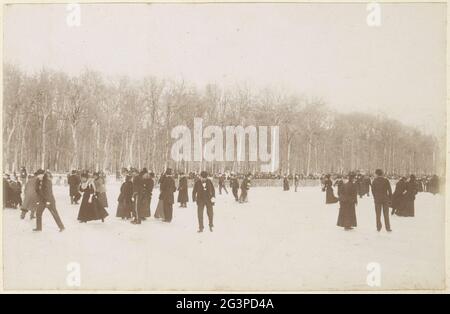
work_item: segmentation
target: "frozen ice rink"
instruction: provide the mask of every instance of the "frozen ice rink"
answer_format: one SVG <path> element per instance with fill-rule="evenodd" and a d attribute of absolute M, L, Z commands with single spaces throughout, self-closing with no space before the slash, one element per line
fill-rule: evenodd
<path fill-rule="evenodd" d="M 419 192 L 416 201 L 416 218 L 391 217 L 393 232 L 376 232 L 373 198 L 359 199 L 357 210 L 358 228 L 347 232 L 336 226 L 339 204 L 325 205 L 325 194 L 317 187 L 306 187 L 284 193 L 281 188 L 252 188 L 249 195 L 250 203 L 238 205 L 230 195 L 221 195 L 216 198 L 214 232 L 197 233 L 196 205 L 190 201 L 187 208 L 179 208 L 175 203 L 173 220 L 170 225 L 151 218 L 139 226 L 115 217 L 118 193 L 120 184 L 115 182 L 108 185 L 109 216 L 104 223 L 99 221 L 81 224 L 76 221 L 79 206 L 70 205 L 67 186 L 53 186 L 59 212 L 66 227 L 61 234 L 49 212 L 45 210 L 43 232 L 33 234 L 35 220 L 19 220 L 20 210 L 3 210 L 4 289 L 91 289 L 126 290 L 277 290 L 281 291 L 333 289 L 419 289 L 442 288 L 444 284 L 444 196 Z M 81 272 L 81 287 L 67 286 L 68 263 L 79 263 Z M 381 272 L 381 287 L 367 286 L 368 263 L 379 263 Z M 159 190 L 155 188 L 152 200 L 152 216 L 156 206 Z"/>

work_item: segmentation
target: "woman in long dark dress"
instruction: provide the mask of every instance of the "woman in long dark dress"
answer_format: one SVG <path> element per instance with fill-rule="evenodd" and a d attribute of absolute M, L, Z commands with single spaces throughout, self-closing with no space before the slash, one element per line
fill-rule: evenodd
<path fill-rule="evenodd" d="M 118 199 L 118 205 L 116 215 L 116 217 L 119 217 L 123 219 L 130 219 L 131 217 L 132 208 L 133 204 L 132 200 L 133 190 L 133 185 L 131 181 L 131 176 L 127 175 L 125 181 L 122 185 L 120 191 L 120 193 Z"/>
<path fill-rule="evenodd" d="M 404 195 L 403 207 L 403 216 L 406 217 L 414 217 L 415 215 L 415 206 L 414 208 L 415 197 L 417 193 L 417 184 L 414 175 L 411 175 L 409 180 L 406 185 L 406 191 Z"/>
<path fill-rule="evenodd" d="M 138 205 L 139 215 L 140 216 L 142 220 L 147 220 L 145 219 L 151 217 L 151 208 L 150 210 L 151 201 L 154 185 L 154 174 L 152 173 L 148 173 L 148 169 L 144 168 L 141 173 L 142 173 L 142 181 L 143 187 L 142 191 L 141 200 Z"/>
<path fill-rule="evenodd" d="M 335 197 L 333 190 L 333 183 L 330 177 L 330 175 L 326 175 L 324 182 L 323 191 L 327 192 L 326 193 L 326 204 L 333 204 L 338 202 L 338 198 Z"/>
<path fill-rule="evenodd" d="M 156 210 L 155 211 L 154 217 L 158 219 L 158 218 L 163 220 L 165 219 L 164 208 L 164 203 L 163 201 L 161 191 L 159 197 L 159 198 Z M 162 182 L 164 178 L 164 174 L 162 174 L 158 182 L 160 185 L 160 190 L 161 188 L 161 182 Z"/>
<path fill-rule="evenodd" d="M 357 186 L 354 182 L 354 174 L 350 174 L 347 183 L 342 184 L 341 192 L 339 196 L 339 201 L 340 205 L 337 226 L 342 227 L 347 231 L 357 226 L 356 209 L 358 190 Z"/>
<path fill-rule="evenodd" d="M 406 192 L 406 179 L 407 178 L 403 177 L 396 183 L 395 190 L 392 196 L 392 200 L 391 204 L 392 210 L 391 215 L 395 214 L 398 216 L 403 216 L 404 214 L 404 195 Z"/>
<path fill-rule="evenodd" d="M 87 178 L 87 175 L 82 175 L 82 183 L 80 187 L 80 191 L 83 195 L 78 216 L 78 220 L 83 223 L 85 223 L 89 221 L 100 220 L 104 223 L 104 219 L 109 215 L 98 199 L 95 188 L 95 184 L 93 178 Z"/>
<path fill-rule="evenodd" d="M 180 207 L 185 208 L 187 208 L 187 202 L 189 201 L 188 192 L 188 181 L 187 176 L 182 173 L 180 179 L 179 178 L 178 191 L 178 195 L 177 200 L 179 204 L 180 202 Z"/>

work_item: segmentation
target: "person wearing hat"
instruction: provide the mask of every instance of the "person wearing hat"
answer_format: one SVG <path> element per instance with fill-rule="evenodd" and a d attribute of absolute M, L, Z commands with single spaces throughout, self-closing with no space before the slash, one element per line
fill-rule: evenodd
<path fill-rule="evenodd" d="M 248 191 L 250 188 L 251 183 L 250 178 L 251 180 L 251 173 L 247 174 L 241 184 L 241 193 L 239 201 L 240 203 L 244 203 L 248 202 Z"/>
<path fill-rule="evenodd" d="M 76 170 L 72 170 L 71 174 L 69 174 L 68 178 L 67 178 L 69 186 L 69 195 L 71 200 L 71 204 L 79 205 L 78 204 L 79 199 L 80 201 L 81 195 L 79 192 L 80 185 L 81 183 L 81 179 Z"/>
<path fill-rule="evenodd" d="M 169 223 L 172 221 L 173 215 L 174 193 L 176 190 L 176 186 L 175 181 L 173 177 L 172 170 L 171 168 L 167 168 L 164 175 L 161 179 L 160 188 L 160 198 L 163 202 L 164 213 L 164 217 L 165 217 L 163 221 Z"/>
<path fill-rule="evenodd" d="M 142 182 L 143 188 L 142 192 L 141 201 L 138 207 L 139 213 L 140 218 L 141 216 L 141 220 L 146 220 L 146 218 L 151 217 L 151 208 L 150 210 L 151 201 L 154 185 L 154 174 L 148 172 L 147 168 L 143 168 L 140 174 L 142 178 Z"/>
<path fill-rule="evenodd" d="M 177 200 L 180 204 L 180 207 L 185 208 L 187 208 L 187 202 L 189 201 L 188 194 L 188 180 L 187 176 L 183 173 L 181 173 L 180 176 L 178 187 L 178 195 Z"/>
<path fill-rule="evenodd" d="M 418 191 L 415 175 L 410 175 L 410 177 L 406 185 L 406 189 L 404 197 L 403 212 L 403 216 L 408 217 L 414 217 L 415 215 L 415 207 L 414 205 L 415 201 L 415 197 Z"/>
<path fill-rule="evenodd" d="M 404 195 L 406 192 L 406 177 L 402 176 L 397 183 L 396 183 L 394 192 L 392 196 L 391 206 L 392 208 L 391 215 L 403 216 Z"/>
<path fill-rule="evenodd" d="M 132 210 L 133 204 L 132 200 L 133 194 L 133 187 L 132 178 L 130 175 L 126 175 L 125 180 L 125 182 L 121 185 L 120 192 L 118 199 L 118 205 L 116 213 L 116 217 L 118 217 L 124 220 L 126 219 L 130 219 L 131 217 Z"/>
<path fill-rule="evenodd" d="M 36 183 L 36 191 L 38 195 L 38 204 L 36 212 L 36 228 L 32 231 L 42 231 L 42 215 L 45 208 L 49 209 L 49 210 L 53 217 L 61 232 L 65 229 L 56 208 L 55 200 L 52 189 L 52 183 L 45 171 L 40 168 L 36 173 L 37 180 Z"/>
<path fill-rule="evenodd" d="M 228 195 L 228 192 L 225 184 L 226 176 L 225 174 L 221 174 L 219 177 L 219 183 L 218 181 L 219 187 L 219 194 L 222 195 L 222 190 L 224 190 Z"/>
<path fill-rule="evenodd" d="M 339 195 L 339 203 L 340 205 L 337 226 L 343 227 L 347 231 L 352 229 L 357 226 L 356 212 L 356 208 L 358 191 L 357 186 L 354 182 L 355 175 L 352 171 L 348 176 L 348 182 L 344 183 L 341 190 L 341 195 Z"/>
<path fill-rule="evenodd" d="M 236 202 L 240 201 L 239 200 L 238 192 L 239 190 L 239 180 L 235 174 L 236 173 L 231 173 L 230 184 L 231 190 Z"/>
<path fill-rule="evenodd" d="M 215 191 L 214 186 L 212 182 L 208 177 L 207 171 L 202 171 L 200 175 L 200 179 L 195 182 L 192 194 L 193 201 L 197 203 L 197 210 L 199 227 L 198 231 L 199 233 L 203 232 L 204 228 L 203 218 L 205 206 L 207 210 L 207 214 L 209 222 L 209 226 L 211 233 L 213 230 L 213 209 L 215 197 Z"/>
<path fill-rule="evenodd" d="M 376 217 L 376 222 L 377 232 L 381 231 L 382 227 L 381 218 L 382 211 L 384 219 L 386 231 L 391 232 L 390 222 L 389 217 L 389 204 L 392 198 L 392 191 L 391 186 L 389 180 L 384 177 L 382 169 L 376 169 L 375 173 L 376 177 L 373 181 L 371 185 L 373 198 L 374 198 Z"/>

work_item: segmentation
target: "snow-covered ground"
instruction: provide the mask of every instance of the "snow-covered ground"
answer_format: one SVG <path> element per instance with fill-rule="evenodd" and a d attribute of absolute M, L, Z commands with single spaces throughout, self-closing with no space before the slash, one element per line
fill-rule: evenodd
<path fill-rule="evenodd" d="M 78 206 L 70 205 L 67 186 L 54 186 L 58 209 L 67 230 L 60 234 L 49 212 L 44 213 L 43 233 L 33 233 L 34 221 L 19 219 L 20 211 L 9 209 L 3 210 L 4 289 L 93 289 L 124 290 L 278 290 L 282 291 L 352 289 L 420 289 L 443 288 L 445 275 L 444 251 L 444 196 L 421 193 L 417 196 L 415 218 L 391 217 L 393 233 L 377 232 L 372 198 L 362 198 L 357 208 L 358 228 L 347 233 L 337 226 L 338 204 L 324 205 L 325 195 L 318 187 L 305 187 L 296 192 L 284 192 L 279 188 L 254 188 L 250 190 L 250 204 L 236 204 L 230 195 L 218 195 L 215 208 L 215 228 L 213 234 L 207 230 L 202 234 L 197 233 L 197 217 L 195 204 L 191 202 L 187 208 L 174 207 L 174 219 L 170 225 L 152 218 L 141 225 L 132 225 L 115 217 L 119 183 L 108 184 L 110 215 L 105 222 L 77 223 Z M 73 262 L 80 264 L 81 287 L 67 286 L 67 265 Z M 379 263 L 381 272 L 381 287 L 367 286 L 368 263 Z M 152 215 L 159 191 L 155 190 L 152 202 Z"/>

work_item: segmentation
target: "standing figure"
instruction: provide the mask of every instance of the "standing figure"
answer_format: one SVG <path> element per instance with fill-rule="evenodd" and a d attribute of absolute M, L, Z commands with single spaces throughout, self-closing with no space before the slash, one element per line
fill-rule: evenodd
<path fill-rule="evenodd" d="M 178 195 L 177 200 L 180 204 L 180 207 L 185 208 L 187 208 L 187 202 L 189 201 L 188 196 L 188 179 L 186 175 L 182 173 L 181 174 L 178 186 Z"/>
<path fill-rule="evenodd" d="M 108 203 L 106 191 L 106 178 L 104 174 L 100 172 L 96 172 L 95 174 L 94 172 L 94 181 L 96 192 L 97 197 L 100 204 L 103 208 L 109 208 Z"/>
<path fill-rule="evenodd" d="M 164 220 L 165 220 L 164 209 L 164 203 L 162 198 L 161 187 L 161 182 L 162 182 L 164 178 L 164 174 L 162 174 L 159 179 L 158 183 L 160 187 L 160 193 L 156 210 L 155 211 L 154 217 L 157 218 Z"/>
<path fill-rule="evenodd" d="M 323 188 L 322 190 L 326 192 L 326 204 L 333 204 L 338 202 L 338 198 L 335 197 L 333 190 L 333 183 L 329 174 L 328 173 L 325 177 L 323 184 Z"/>
<path fill-rule="evenodd" d="M 10 178 L 8 174 L 4 174 L 3 179 L 3 207 L 4 209 L 10 207 L 11 207 L 12 191 L 10 185 Z"/>
<path fill-rule="evenodd" d="M 37 206 L 39 199 L 38 195 L 36 191 L 36 184 L 37 179 L 36 175 L 32 176 L 30 174 L 30 176 L 26 182 L 24 192 L 24 200 L 21 209 L 21 219 L 25 218 L 27 212 L 30 211 L 30 219 L 34 219 Z"/>
<path fill-rule="evenodd" d="M 164 215 L 165 217 L 164 222 L 170 223 L 172 221 L 173 215 L 174 192 L 176 191 L 176 186 L 175 181 L 173 177 L 171 168 L 167 168 L 164 177 L 161 182 L 160 188 L 161 192 L 161 197 L 163 201 Z"/>
<path fill-rule="evenodd" d="M 237 202 L 239 201 L 238 190 L 239 192 L 239 181 L 237 177 L 233 172 L 231 175 L 230 184 L 230 188 L 231 186 L 232 193 L 234 197 Z"/>
<path fill-rule="evenodd" d="M 290 189 L 290 185 L 289 180 L 287 175 L 286 174 L 283 178 L 283 191 L 289 191 Z"/>
<path fill-rule="evenodd" d="M 401 177 L 399 181 L 396 183 L 395 190 L 393 194 L 391 204 L 392 210 L 391 214 L 393 215 L 395 214 L 399 216 L 403 216 L 404 195 L 406 192 L 406 177 Z"/>
<path fill-rule="evenodd" d="M 139 214 L 141 220 L 147 220 L 145 219 L 151 217 L 151 208 L 150 210 L 151 201 L 154 185 L 154 179 L 153 181 L 154 174 L 152 173 L 148 173 L 148 170 L 144 167 L 141 173 L 143 188 L 142 192 L 141 201 L 138 206 Z"/>
<path fill-rule="evenodd" d="M 299 184 L 299 181 L 300 179 L 298 174 L 295 174 L 294 179 L 294 184 L 295 192 L 297 192 Z"/>
<path fill-rule="evenodd" d="M 42 214 L 46 207 L 49 210 L 53 217 L 61 232 L 65 229 L 56 208 L 55 200 L 52 189 L 52 181 L 48 178 L 48 174 L 44 170 L 40 169 L 35 173 L 37 178 L 35 188 L 38 195 L 38 206 L 36 210 L 36 228 L 32 231 L 42 231 Z"/>
<path fill-rule="evenodd" d="M 79 191 L 80 187 L 81 179 L 79 175 L 80 174 L 77 174 L 76 170 L 72 170 L 71 174 L 69 174 L 68 178 L 67 178 L 69 186 L 69 193 L 71 201 L 71 204 L 75 204 L 78 205 L 78 202 L 81 197 L 81 195 Z"/>
<path fill-rule="evenodd" d="M 243 180 L 241 184 L 241 194 L 239 200 L 240 203 L 247 203 L 248 201 L 248 192 L 250 188 L 251 182 L 251 174 L 247 174 Z"/>
<path fill-rule="evenodd" d="M 142 207 L 144 195 L 144 187 L 142 173 L 139 173 L 138 170 L 133 168 L 131 169 L 133 190 L 132 191 L 132 212 L 133 220 L 130 222 L 133 224 L 141 224 L 142 219 L 141 215 L 142 211 L 141 212 L 140 207 Z"/>
<path fill-rule="evenodd" d="M 391 186 L 389 180 L 383 177 L 383 172 L 380 168 L 375 171 L 376 177 L 371 184 L 373 198 L 374 198 L 376 217 L 376 223 L 377 231 L 380 232 L 382 228 L 381 217 L 382 211 L 384 219 L 386 231 L 391 232 L 390 222 L 389 217 L 389 204 L 391 201 L 392 195 L 392 191 Z"/>
<path fill-rule="evenodd" d="M 223 175 L 220 175 L 219 180 L 219 194 L 222 195 L 222 188 L 226 193 L 227 195 L 228 193 L 225 183 L 226 179 L 226 175 L 225 174 L 221 174 Z"/>
<path fill-rule="evenodd" d="M 356 212 L 357 198 L 357 186 L 354 182 L 355 174 L 351 172 L 348 176 L 348 181 L 342 185 L 341 195 L 339 197 L 339 201 L 340 205 L 337 226 L 343 227 L 347 231 L 352 229 L 357 226 Z"/>
<path fill-rule="evenodd" d="M 101 201 L 99 201 L 98 196 L 96 190 L 95 179 L 92 175 L 90 178 L 87 173 L 81 174 L 81 181 L 80 190 L 83 194 L 77 220 L 81 223 L 86 223 L 89 221 L 101 220 L 103 223 L 108 214 L 108 213 L 103 206 Z"/>
<path fill-rule="evenodd" d="M 116 217 L 119 217 L 123 219 L 130 219 L 131 217 L 133 203 L 132 201 L 133 191 L 133 187 L 132 178 L 130 175 L 126 175 L 125 180 L 120 189 L 120 193 L 118 199 L 118 205 L 116 215 Z"/>
<path fill-rule="evenodd" d="M 415 197 L 417 193 L 417 184 L 414 175 L 411 175 L 409 180 L 406 185 L 406 191 L 404 195 L 403 211 L 404 217 L 414 217 L 415 215 Z"/>
<path fill-rule="evenodd" d="M 213 210 L 215 195 L 215 191 L 214 186 L 212 182 L 208 177 L 206 171 L 202 171 L 200 175 L 201 178 L 195 182 L 192 194 L 193 201 L 197 203 L 197 210 L 199 227 L 198 231 L 199 233 L 203 232 L 204 228 L 203 218 L 205 206 L 206 207 L 209 224 L 210 231 L 212 232 L 214 227 L 213 222 Z"/>
<path fill-rule="evenodd" d="M 22 205 L 22 199 L 21 195 L 22 191 L 22 186 L 20 182 L 16 176 L 14 175 L 13 175 L 10 182 L 10 186 L 12 193 L 12 204 L 14 209 L 16 209 L 19 205 L 19 209 Z"/>
<path fill-rule="evenodd" d="M 23 166 L 22 165 L 20 172 L 20 178 L 22 187 L 25 187 L 28 177 L 28 174 L 26 168 Z"/>
<path fill-rule="evenodd" d="M 342 175 L 338 175 L 336 180 L 333 185 L 335 187 L 337 187 L 337 193 L 338 197 L 341 195 L 342 191 L 342 187 L 344 183 L 343 178 L 342 180 Z"/>

